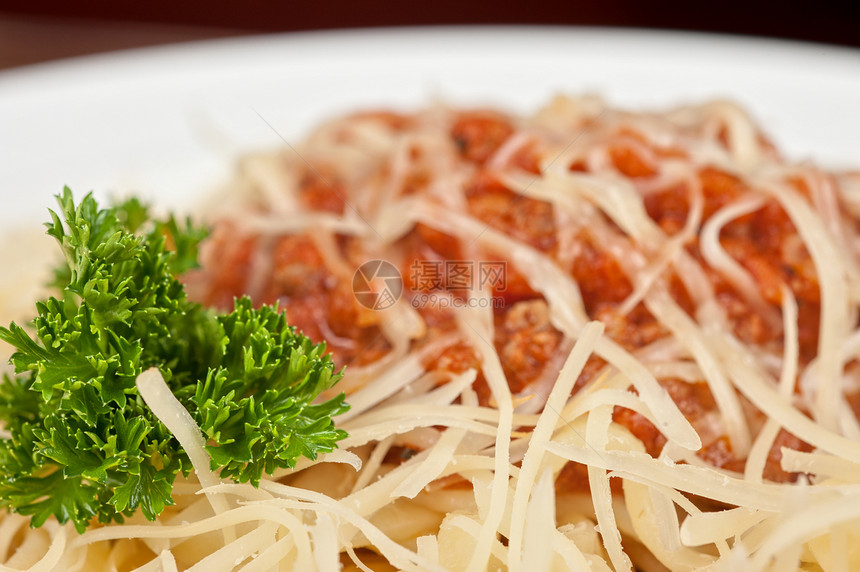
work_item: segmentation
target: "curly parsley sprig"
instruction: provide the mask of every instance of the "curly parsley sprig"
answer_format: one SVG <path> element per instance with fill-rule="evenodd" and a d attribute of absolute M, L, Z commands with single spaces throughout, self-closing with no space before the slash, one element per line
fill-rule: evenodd
<path fill-rule="evenodd" d="M 176 275 L 197 265 L 197 246 L 206 233 L 186 221 L 150 222 L 147 209 L 135 199 L 105 210 L 88 194 L 77 206 L 68 187 L 58 198 L 60 215 L 52 211 L 48 232 L 60 244 L 66 263 L 54 273 L 59 295 L 37 303 L 33 334 L 14 323 L 0 330 L 0 338 L 17 348 L 12 358 L 16 373 L 0 383 L 0 416 L 6 437 L 0 440 L 0 504 L 31 518 L 31 526 L 40 526 L 52 515 L 62 522 L 71 520 L 81 533 L 95 518 L 102 523 L 119 522 L 139 509 L 151 521 L 173 502 L 171 492 L 177 473 L 188 474 L 193 468 L 184 450 L 144 403 L 135 385 L 136 378 L 149 367 L 157 367 L 172 391 L 206 436 L 212 469 L 236 481 L 258 484 L 263 474 L 294 465 L 301 454 L 314 460 L 319 453 L 331 451 L 347 433 L 335 427 L 331 418 L 347 410 L 343 395 L 315 404 L 316 398 L 341 378 L 322 344 L 316 344 L 287 324 L 283 313 L 268 305 L 256 310 L 248 298 L 237 299 L 233 313 L 221 315 L 188 299 Z"/>

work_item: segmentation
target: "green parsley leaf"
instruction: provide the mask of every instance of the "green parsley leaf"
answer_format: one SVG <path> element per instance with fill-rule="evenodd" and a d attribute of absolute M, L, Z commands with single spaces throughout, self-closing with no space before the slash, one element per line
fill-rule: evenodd
<path fill-rule="evenodd" d="M 236 481 L 258 484 L 263 475 L 295 464 L 299 455 L 314 459 L 319 453 L 331 451 L 347 433 L 335 427 L 332 418 L 348 409 L 343 395 L 315 404 L 317 397 L 341 378 L 322 344 L 316 344 L 287 324 L 284 314 L 275 307 L 254 308 L 249 298 L 237 299 L 233 313 L 222 315 L 189 300 L 177 275 L 196 266 L 198 246 L 207 233 L 186 220 L 151 221 L 147 207 L 135 198 L 103 210 L 89 194 L 77 205 L 68 187 L 58 197 L 59 213 L 52 211 L 47 233 L 57 240 L 67 262 L 53 274 L 58 295 L 37 303 L 32 332 L 14 323 L 0 329 L 0 338 L 16 348 L 11 360 L 17 375 L 5 377 L 0 387 L 0 419 L 9 437 L 0 439 L 0 505 L 31 517 L 32 526 L 41 526 L 51 515 L 83 532 L 92 521 L 119 522 L 139 509 L 151 521 L 173 502 L 171 492 L 176 476 L 191 472 L 191 463 L 182 447 L 143 402 L 134 383 L 138 375 L 150 367 L 159 367 L 165 381 L 207 437 L 212 469 Z"/>

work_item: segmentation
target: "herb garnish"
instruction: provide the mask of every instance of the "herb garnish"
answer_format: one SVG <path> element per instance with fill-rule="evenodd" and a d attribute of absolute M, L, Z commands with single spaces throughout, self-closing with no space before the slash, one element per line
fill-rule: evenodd
<path fill-rule="evenodd" d="M 102 210 L 90 194 L 77 206 L 68 187 L 57 197 L 63 219 L 54 211 L 47 232 L 60 244 L 67 263 L 54 274 L 59 295 L 38 303 L 34 337 L 15 323 L 0 329 L 0 338 L 17 348 L 12 360 L 17 375 L 6 377 L 0 387 L 0 418 L 6 438 L 0 438 L 0 504 L 31 518 L 31 526 L 39 527 L 53 514 L 61 523 L 70 520 L 81 533 L 95 516 L 101 523 L 120 522 L 139 508 L 150 521 L 172 503 L 171 492 L 177 473 L 187 474 L 193 469 L 185 451 L 144 404 L 134 384 L 138 374 L 151 367 L 158 367 L 170 389 L 195 420 L 208 441 L 212 469 L 236 481 L 258 484 L 262 474 L 294 465 L 300 454 L 313 459 L 321 452 L 330 452 L 347 433 L 334 427 L 332 417 L 348 410 L 343 394 L 323 403 L 312 403 L 322 391 L 331 388 L 340 378 L 322 344 L 316 344 L 287 324 L 283 313 L 268 305 L 255 310 L 248 298 L 237 299 L 232 313 L 222 315 L 189 300 L 176 275 L 196 265 L 197 247 L 206 233 L 187 221 L 150 222 L 147 209 L 136 199 Z"/>

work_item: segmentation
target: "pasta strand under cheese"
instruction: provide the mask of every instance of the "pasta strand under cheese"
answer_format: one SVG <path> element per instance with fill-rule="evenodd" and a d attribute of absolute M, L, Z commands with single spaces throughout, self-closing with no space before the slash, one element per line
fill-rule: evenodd
<path fill-rule="evenodd" d="M 832 174 L 784 160 L 740 107 L 723 100 L 647 114 L 611 109 L 601 99 L 558 97 L 530 118 L 437 106 L 417 113 L 368 112 L 333 120 L 319 127 L 301 146 L 245 157 L 234 180 L 203 214 L 215 225 L 202 257 L 203 268 L 184 277 L 191 295 L 216 307 L 240 293 L 282 304 L 291 323 L 326 342 L 347 375 L 338 386 L 353 408 L 335 422 L 350 433 L 338 450 L 262 479 L 259 488 L 223 482 L 209 470 L 203 439 L 193 419 L 152 371 L 137 379 L 144 400 L 187 451 L 197 472 L 174 485 L 175 501 L 152 523 L 137 514 L 122 525 L 95 525 L 82 535 L 54 520 L 33 531 L 18 514 L 0 516 L 0 559 L 4 570 L 52 571 L 305 570 L 628 570 L 662 566 L 671 570 L 860 569 L 860 182 L 856 174 Z M 386 260 L 401 273 L 389 308 L 366 308 L 353 294 L 353 270 L 368 260 Z M 501 264 L 505 271 L 491 280 L 489 264 Z"/>

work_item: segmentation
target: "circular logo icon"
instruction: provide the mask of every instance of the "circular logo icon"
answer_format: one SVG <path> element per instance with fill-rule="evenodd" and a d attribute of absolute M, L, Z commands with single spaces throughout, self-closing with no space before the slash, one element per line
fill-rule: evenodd
<path fill-rule="evenodd" d="M 353 292 L 356 299 L 362 306 L 374 310 L 384 310 L 395 304 L 402 294 L 403 290 L 403 281 L 400 273 L 394 265 L 387 261 L 378 259 L 363 263 L 356 271 L 353 278 Z"/>

